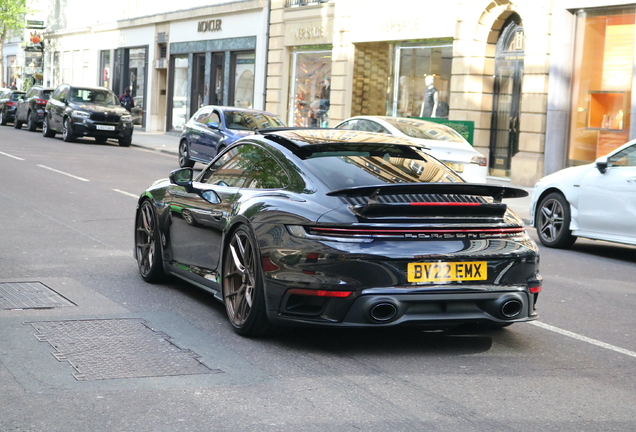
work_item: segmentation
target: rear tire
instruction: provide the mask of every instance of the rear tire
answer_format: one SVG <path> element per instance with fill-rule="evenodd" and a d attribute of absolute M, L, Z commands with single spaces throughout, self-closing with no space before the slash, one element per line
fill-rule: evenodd
<path fill-rule="evenodd" d="M 62 132 L 63 140 L 66 142 L 72 142 L 76 139 L 72 131 L 72 128 L 71 123 L 69 118 L 68 117 L 64 119 Z"/>
<path fill-rule="evenodd" d="M 163 281 L 166 276 L 163 267 L 160 237 L 156 212 L 152 204 L 148 199 L 142 202 L 137 214 L 135 228 L 135 255 L 137 260 L 139 272 L 144 281 L 151 283 Z"/>
<path fill-rule="evenodd" d="M 228 317 L 236 333 L 249 337 L 254 337 L 273 334 L 278 329 L 271 324 L 266 315 L 266 310 L 262 267 L 257 243 L 251 231 L 245 226 L 241 226 L 232 233 L 231 238 L 224 251 L 222 291 Z"/>
<path fill-rule="evenodd" d="M 45 114 L 43 121 L 43 125 L 42 132 L 44 137 L 46 137 L 51 138 L 55 136 L 56 132 L 49 127 L 49 121 L 47 115 Z"/>
<path fill-rule="evenodd" d="M 569 203 L 563 195 L 557 192 L 553 192 L 544 197 L 538 205 L 535 225 L 539 239 L 543 245 L 553 248 L 567 248 L 573 245 L 577 238 L 571 234 L 570 225 L 571 213 Z"/>
<path fill-rule="evenodd" d="M 38 116 L 36 112 L 35 115 L 32 111 L 28 113 L 27 118 L 27 129 L 32 132 L 36 131 L 38 123 Z"/>
<path fill-rule="evenodd" d="M 179 166 L 182 168 L 192 168 L 195 162 L 189 158 L 189 150 L 187 140 L 184 139 L 180 142 L 179 147 Z"/>
<path fill-rule="evenodd" d="M 0 110 L 0 125 L 6 125 L 7 123 L 6 115 L 4 114 L 3 110 Z"/>
<path fill-rule="evenodd" d="M 19 121 L 16 114 L 15 120 L 14 118 L 14 123 L 13 125 L 15 129 L 21 129 L 22 127 L 23 122 Z"/>

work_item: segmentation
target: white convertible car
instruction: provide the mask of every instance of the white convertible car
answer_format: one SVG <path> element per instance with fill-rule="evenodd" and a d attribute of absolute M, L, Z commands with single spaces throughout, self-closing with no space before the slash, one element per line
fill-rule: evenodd
<path fill-rule="evenodd" d="M 543 245 L 555 248 L 568 248 L 580 237 L 632 245 L 636 245 L 636 140 L 632 140 L 605 156 L 598 158 L 595 163 L 563 169 L 539 180 L 535 186 L 530 211 L 531 224 L 537 229 L 538 237 Z"/>

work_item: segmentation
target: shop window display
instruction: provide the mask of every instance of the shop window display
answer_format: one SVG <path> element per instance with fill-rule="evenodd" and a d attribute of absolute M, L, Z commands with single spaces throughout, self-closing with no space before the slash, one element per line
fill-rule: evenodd
<path fill-rule="evenodd" d="M 440 45 L 442 46 L 396 46 L 395 51 L 395 62 L 393 82 L 393 92 L 387 114 L 404 117 L 448 118 L 448 101 L 450 93 L 450 84 L 452 57 L 452 46 Z"/>
<path fill-rule="evenodd" d="M 181 130 L 185 122 L 189 118 L 188 105 L 189 107 L 188 88 L 188 74 L 189 62 L 188 57 L 174 57 L 173 82 L 173 90 L 172 123 L 172 130 Z"/>
<path fill-rule="evenodd" d="M 288 124 L 303 127 L 328 127 L 330 103 L 331 75 L 331 51 L 318 51 L 302 52 L 293 52 L 292 73 L 293 81 L 290 91 L 290 116 Z"/>
<path fill-rule="evenodd" d="M 574 68 L 575 72 L 573 88 L 568 165 L 577 165 L 592 162 L 598 157 L 603 156 L 629 140 L 632 84 L 634 63 L 635 9 L 631 7 L 580 11 L 577 16 L 576 51 Z"/>
<path fill-rule="evenodd" d="M 255 64 L 255 52 L 251 52 L 247 53 L 235 53 L 234 56 L 235 78 L 234 87 L 234 106 L 245 108 L 253 108 L 254 100 L 254 86 Z"/>

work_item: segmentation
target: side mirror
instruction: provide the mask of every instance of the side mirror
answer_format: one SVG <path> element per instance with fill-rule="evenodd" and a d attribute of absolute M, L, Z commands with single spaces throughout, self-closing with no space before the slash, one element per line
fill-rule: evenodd
<path fill-rule="evenodd" d="M 172 171 L 170 174 L 169 177 L 170 182 L 176 185 L 180 186 L 185 187 L 186 191 L 191 192 L 193 189 L 192 185 L 193 177 L 193 170 L 190 168 L 183 168 Z"/>
<path fill-rule="evenodd" d="M 608 157 L 606 156 L 601 156 L 603 157 L 599 157 L 596 161 L 596 166 L 600 173 L 603 174 L 607 171 L 608 165 Z"/>
<path fill-rule="evenodd" d="M 211 123 L 207 123 L 207 127 L 211 129 L 215 129 L 218 130 L 219 128 L 219 123 L 215 122 L 209 122 Z"/>

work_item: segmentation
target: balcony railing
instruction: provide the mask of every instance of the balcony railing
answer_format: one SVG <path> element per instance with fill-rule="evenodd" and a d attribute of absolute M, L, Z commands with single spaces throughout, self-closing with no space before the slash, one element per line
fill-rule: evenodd
<path fill-rule="evenodd" d="M 325 3 L 331 1 L 329 0 L 285 0 L 285 2 L 284 6 L 287 7 L 298 7 L 305 6 L 313 4 Z"/>

